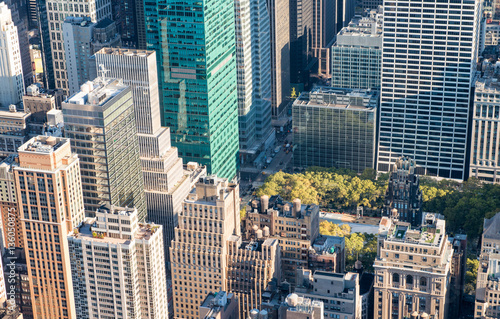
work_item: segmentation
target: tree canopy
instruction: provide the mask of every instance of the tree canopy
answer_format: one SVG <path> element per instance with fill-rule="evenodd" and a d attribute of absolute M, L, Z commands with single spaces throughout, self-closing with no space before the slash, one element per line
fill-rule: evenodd
<path fill-rule="evenodd" d="M 256 196 L 267 195 L 280 195 L 286 200 L 292 200 L 298 197 L 304 204 L 319 204 L 324 207 L 332 207 L 340 209 L 353 208 L 358 205 L 362 205 L 366 207 L 376 207 L 381 205 L 381 196 L 385 190 L 385 185 L 380 185 L 372 180 L 359 177 L 354 172 L 347 170 L 341 170 L 318 168 L 311 168 L 304 173 L 296 174 L 291 174 L 280 172 L 269 176 L 263 185 L 256 192 Z M 370 171 L 365 174 L 371 176 Z"/>

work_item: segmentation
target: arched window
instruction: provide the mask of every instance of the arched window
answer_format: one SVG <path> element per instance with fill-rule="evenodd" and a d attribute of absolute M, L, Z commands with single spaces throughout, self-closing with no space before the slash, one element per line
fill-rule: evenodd
<path fill-rule="evenodd" d="M 400 282 L 400 278 L 399 274 L 395 273 L 393 275 L 393 283 L 398 283 Z"/>
<path fill-rule="evenodd" d="M 406 284 L 409 285 L 413 285 L 413 276 L 409 275 L 407 275 L 406 278 Z"/>
<path fill-rule="evenodd" d="M 427 286 L 427 279 L 426 277 L 422 277 L 421 279 L 420 277 L 420 286 Z"/>

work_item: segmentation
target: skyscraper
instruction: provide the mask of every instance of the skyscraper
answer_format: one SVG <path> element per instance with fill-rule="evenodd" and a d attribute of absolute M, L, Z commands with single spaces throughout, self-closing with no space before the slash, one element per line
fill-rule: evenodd
<path fill-rule="evenodd" d="M 338 89 L 327 87 L 318 87 L 310 92 L 304 92 L 294 102 L 292 108 L 293 130 L 293 143 L 296 148 L 294 154 L 293 163 L 295 167 L 307 168 L 312 166 L 344 168 L 361 173 L 366 169 L 375 167 L 376 149 L 376 126 L 379 95 L 377 91 L 344 89 Z"/>
<path fill-rule="evenodd" d="M 290 80 L 292 87 L 297 87 L 302 86 L 307 83 L 309 74 L 306 70 L 311 59 L 312 55 L 311 46 L 313 22 L 313 0 L 289 0 L 290 20 Z"/>
<path fill-rule="evenodd" d="M 417 165 L 416 173 L 464 180 L 468 175 L 467 135 L 472 81 L 476 70 L 477 53 L 481 0 L 471 0 L 432 2 L 421 0 L 399 0 L 384 2 L 384 29 L 382 73 L 381 79 L 382 83 L 378 164 L 378 170 L 387 172 L 395 161 L 402 156 L 408 156 L 415 159 Z"/>
<path fill-rule="evenodd" d="M 121 46 L 121 40 L 114 22 L 107 18 L 103 19 L 97 23 L 92 23 L 89 17 L 67 17 L 63 25 L 65 54 L 67 71 L 68 83 L 70 94 L 74 94 L 78 92 L 82 84 L 97 77 L 97 72 L 95 62 L 94 53 L 105 47 L 117 47 Z"/>
<path fill-rule="evenodd" d="M 164 319 L 168 318 L 165 263 L 162 226 L 153 224 L 143 224 L 138 221 L 137 211 L 133 208 L 113 207 L 101 207 L 96 212 L 96 218 L 88 218 L 78 231 L 70 234 L 68 238 L 75 299 L 75 303 L 79 319 L 108 318 L 123 318 L 138 319 L 147 318 Z"/>
<path fill-rule="evenodd" d="M 332 75 L 331 86 L 338 88 L 367 89 L 376 89 L 380 88 L 381 67 L 382 60 L 383 26 L 383 18 L 382 11 L 372 10 L 368 16 L 356 16 L 350 21 L 348 26 L 341 29 L 337 35 L 335 44 L 331 48 L 332 54 L 331 61 Z"/>
<path fill-rule="evenodd" d="M 55 88 L 63 89 L 66 95 L 69 95 L 69 89 L 64 47 L 63 23 L 68 16 L 81 17 L 89 17 L 92 22 L 97 22 L 105 18 L 111 18 L 111 0 L 97 0 L 71 1 L 63 3 L 57 0 L 47 0 L 47 10 L 48 24 L 51 28 L 46 30 L 42 27 L 42 32 L 41 36 L 44 37 L 43 32 L 50 32 L 50 43 L 55 85 Z M 49 63 L 46 58 L 45 63 Z"/>
<path fill-rule="evenodd" d="M 6 107 L 12 104 L 17 104 L 22 101 L 22 97 L 24 93 L 24 83 L 20 50 L 17 29 L 12 20 L 11 11 L 3 1 L 0 5 L 0 58 L 0 105 Z"/>
<path fill-rule="evenodd" d="M 206 166 L 209 173 L 232 179 L 237 175 L 239 159 L 237 85 L 234 10 L 234 0 L 224 0 L 205 2 L 191 0 L 180 2 L 173 0 L 159 0 L 145 3 L 147 47 L 157 51 L 159 78 L 162 124 L 171 128 L 172 145 L 179 148 L 179 155 L 186 161 L 194 161 Z M 171 8 L 163 11 L 163 7 Z"/>
<path fill-rule="evenodd" d="M 67 235 L 82 223 L 84 216 L 84 211 L 79 161 L 76 154 L 72 154 L 69 139 L 39 136 L 33 138 L 19 148 L 19 166 L 14 168 L 16 195 L 19 200 L 19 209 L 22 213 L 21 218 L 24 244 L 27 262 L 34 319 L 48 318 L 76 319 L 70 264 Z"/>
<path fill-rule="evenodd" d="M 346 0 L 313 0 L 313 19 L 311 43 L 311 50 L 312 56 L 318 60 L 318 74 L 329 77 L 331 70 L 331 63 L 330 50 L 335 41 L 337 33 L 346 26 L 354 15 L 356 1 Z"/>
<path fill-rule="evenodd" d="M 486 74 L 476 82 L 475 89 L 472 128 L 471 148 L 470 169 L 470 175 L 476 177 L 484 182 L 495 183 L 500 183 L 500 160 L 497 155 L 500 154 L 500 139 L 498 136 L 500 129 L 498 119 L 500 116 L 500 99 L 498 94 L 500 93 L 500 86 L 498 83 L 498 74 Z"/>
<path fill-rule="evenodd" d="M 212 176 L 200 179 L 195 188 L 183 203 L 183 210 L 179 217 L 179 225 L 175 230 L 175 238 L 170 249 L 171 259 L 171 268 L 175 313 L 173 318 L 198 319 L 198 307 L 206 297 L 208 293 L 221 290 L 227 291 L 228 240 L 234 235 L 238 236 L 240 232 L 239 203 L 239 185 L 228 183 L 227 180 Z"/>
<path fill-rule="evenodd" d="M 269 16 L 267 12 L 265 0 L 235 0 L 236 52 L 236 60 L 238 79 L 238 84 L 237 88 L 238 96 L 239 126 L 240 154 L 244 161 L 254 159 L 262 145 L 270 145 L 274 140 L 273 129 L 271 123 L 271 80 L 270 31 Z"/>
<path fill-rule="evenodd" d="M 30 47 L 28 31 L 30 30 L 28 26 L 28 8 L 27 1 L 17 0 L 5 0 L 5 2 L 10 10 L 11 10 L 12 20 L 17 29 L 22 67 L 24 82 L 24 86 L 26 87 L 33 83 L 33 68 L 31 56 L 30 51 Z"/>
<path fill-rule="evenodd" d="M 139 145 L 134 113 L 134 107 L 131 90 L 121 80 L 98 78 L 92 82 L 88 82 L 82 86 L 82 91 L 70 97 L 63 105 L 63 109 L 65 128 L 65 137 L 70 138 L 73 151 L 80 156 L 85 209 L 88 216 L 93 216 L 97 208 L 107 203 L 121 207 L 137 207 L 139 221 L 143 221 L 146 217 L 146 206 L 139 154 Z"/>
<path fill-rule="evenodd" d="M 282 114 L 282 112 L 287 104 L 291 93 L 290 80 L 290 27 L 289 0 L 267 0 L 270 19 L 271 51 L 271 92 L 272 114 L 275 118 Z"/>
<path fill-rule="evenodd" d="M 204 168 L 198 168 L 195 163 L 188 163 L 188 170 L 183 170 L 183 161 L 178 156 L 177 147 L 171 147 L 170 134 L 170 128 L 161 127 L 158 88 L 158 80 L 156 68 L 156 53 L 152 51 L 104 48 L 95 54 L 95 58 L 98 68 L 104 69 L 108 76 L 123 79 L 125 85 L 129 85 L 132 91 L 135 114 L 135 120 L 138 130 L 139 150 L 147 209 L 147 220 L 162 225 L 166 253 L 174 236 L 174 229 L 178 221 L 177 215 L 182 211 L 182 203 L 192 188 L 192 180 L 204 176 L 206 172 Z M 169 261 L 169 255 L 164 259 Z"/>

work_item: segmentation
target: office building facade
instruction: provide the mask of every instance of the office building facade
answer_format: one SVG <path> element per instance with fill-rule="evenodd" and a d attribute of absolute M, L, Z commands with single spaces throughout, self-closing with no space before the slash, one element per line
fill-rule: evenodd
<path fill-rule="evenodd" d="M 498 155 L 500 151 L 500 86 L 497 81 L 497 75 L 487 74 L 476 81 L 474 97 L 474 105 L 472 123 L 471 154 L 470 159 L 470 176 L 475 177 L 485 182 L 492 183 L 500 183 L 500 159 Z"/>
<path fill-rule="evenodd" d="M 139 150 L 147 209 L 147 220 L 163 226 L 163 231 L 165 248 L 167 252 L 174 235 L 174 229 L 177 225 L 178 220 L 177 216 L 182 210 L 182 203 L 191 190 L 194 181 L 206 174 L 206 169 L 194 163 L 188 163 L 187 169 L 183 169 L 183 161 L 178 156 L 177 147 L 171 147 L 170 129 L 161 126 L 158 80 L 156 68 L 156 53 L 153 51 L 105 48 L 95 53 L 95 58 L 97 67 L 104 70 L 108 76 L 123 79 L 124 83 L 131 87 L 139 142 Z M 169 255 L 164 259 L 169 261 Z"/>
<path fill-rule="evenodd" d="M 388 217 L 383 217 L 380 223 L 377 256 L 374 263 L 375 276 L 374 287 L 374 318 L 396 318 L 400 319 L 411 317 L 415 311 L 421 315 L 426 314 L 429 318 L 443 319 L 448 318 L 449 298 L 449 293 L 451 277 L 450 268 L 453 252 L 453 248 L 447 237 L 445 227 L 445 221 L 438 215 L 427 213 L 423 218 L 422 226 L 413 229 L 409 223 L 399 222 L 396 218 Z"/>
<path fill-rule="evenodd" d="M 367 168 L 375 168 L 377 110 L 378 104 L 378 91 L 341 89 L 319 87 L 310 92 L 304 92 L 292 105 L 293 131 L 293 144 L 297 147 L 294 153 L 294 166 L 305 168 L 312 166 L 346 168 L 361 173 Z"/>
<path fill-rule="evenodd" d="M 82 181 L 86 215 L 91 217 L 99 207 L 107 203 L 121 207 L 136 207 L 140 221 L 145 220 L 147 211 L 144 194 L 144 190 L 139 153 L 139 145 L 134 113 L 134 107 L 131 90 L 121 80 L 98 78 L 93 81 L 82 85 L 82 91 L 72 96 L 63 103 L 63 111 L 65 127 L 65 137 L 70 138 L 73 151 L 80 156 L 81 163 Z"/>
<path fill-rule="evenodd" d="M 294 87 L 301 85 L 305 85 L 308 81 L 309 74 L 308 65 L 311 60 L 312 56 L 311 48 L 313 23 L 313 0 L 289 0 L 290 20 L 290 78 L 291 86 Z"/>
<path fill-rule="evenodd" d="M 4 2 L 0 6 L 0 40 L 2 44 L 0 48 L 1 63 L 0 74 L 1 79 L 0 84 L 0 106 L 7 107 L 12 104 L 16 105 L 20 103 L 24 94 L 24 82 L 22 64 L 17 28 L 12 20 L 11 11 Z"/>
<path fill-rule="evenodd" d="M 74 301 L 73 288 L 71 275 L 69 250 L 66 236 L 81 224 L 84 218 L 84 212 L 82 186 L 78 156 L 71 152 L 69 139 L 39 136 L 33 138 L 19 148 L 19 166 L 14 168 L 16 195 L 19 200 L 19 211 L 22 212 L 21 219 L 33 310 L 33 318 L 37 319 L 48 318 L 59 318 L 64 319 L 77 318 Z"/>
<path fill-rule="evenodd" d="M 192 0 L 185 2 L 180 6 L 173 0 L 160 0 L 145 3 L 145 11 L 147 48 L 157 52 L 158 64 L 162 124 L 171 128 L 172 145 L 178 148 L 180 156 L 186 161 L 193 161 L 206 166 L 209 173 L 232 179 L 237 175 L 239 160 L 238 115 L 234 4 L 234 0 L 224 0 L 204 3 Z M 187 6 L 195 13 L 188 15 L 182 14 Z M 193 36 L 180 38 L 176 35 L 194 32 Z M 165 6 L 173 6 L 173 10 L 161 10 Z"/>
<path fill-rule="evenodd" d="M 215 176 L 200 179 L 183 204 L 183 210 L 179 215 L 178 226 L 175 230 L 175 236 L 170 249 L 171 273 L 173 292 L 174 318 L 194 319 L 199 317 L 198 307 L 210 292 L 223 290 L 227 291 L 228 240 L 233 236 L 240 236 L 240 222 L 239 213 L 240 207 L 239 188 L 238 184 L 232 184 Z"/>
<path fill-rule="evenodd" d="M 384 36 L 382 53 L 384 57 L 382 63 L 379 148 L 377 164 L 379 171 L 388 172 L 392 164 L 401 156 L 409 156 L 415 159 L 417 166 L 416 173 L 462 180 L 468 177 L 468 168 L 467 135 L 471 93 L 471 88 L 476 70 L 481 0 L 435 2 L 398 0 L 384 3 Z M 401 20 L 411 19 L 410 24 Z"/>
<path fill-rule="evenodd" d="M 164 319 L 168 318 L 166 279 L 162 225 L 144 224 L 139 222 L 136 208 L 109 207 L 102 207 L 96 211 L 96 218 L 88 218 L 78 231 L 71 233 L 68 238 L 75 299 L 75 304 L 79 318 L 83 319 L 98 318 L 152 318 Z"/>
<path fill-rule="evenodd" d="M 331 83 L 332 87 L 359 89 L 373 89 L 380 88 L 381 67 L 382 57 L 382 37 L 383 13 L 381 8 L 378 10 L 373 10 L 366 16 L 355 16 L 349 23 L 349 25 L 341 29 L 337 35 L 336 42 L 331 48 L 331 72 L 332 78 Z"/>
<path fill-rule="evenodd" d="M 289 102 L 291 93 L 290 78 L 290 1 L 285 0 L 268 0 L 268 7 L 270 18 L 271 64 L 271 92 L 272 114 L 273 118 L 280 116 Z"/>
<path fill-rule="evenodd" d="M 270 39 L 269 35 L 270 29 L 270 21 L 265 0 L 235 0 L 236 53 L 236 60 L 238 80 L 237 92 L 238 97 L 240 155 L 242 161 L 253 160 L 260 149 L 265 148 L 274 141 L 274 136 L 271 123 L 271 64 Z"/>
<path fill-rule="evenodd" d="M 90 80 L 94 80 L 97 76 L 96 64 L 93 56 L 96 52 L 105 47 L 117 47 L 121 46 L 121 39 L 114 22 L 107 18 L 103 19 L 97 23 L 93 23 L 89 17 L 67 17 L 63 25 L 65 56 L 66 60 L 68 83 L 70 94 L 74 94 L 78 92 L 81 85 Z"/>
<path fill-rule="evenodd" d="M 70 94 L 67 71 L 66 59 L 64 47 L 64 41 L 63 26 L 64 22 L 67 17 L 89 17 L 92 22 L 97 22 L 105 18 L 111 18 L 111 0 L 99 0 L 71 1 L 64 3 L 54 0 L 46 0 L 46 10 L 47 22 L 45 28 L 42 20 L 41 37 L 46 38 L 44 45 L 44 53 L 51 52 L 51 56 L 48 60 L 46 56 L 44 63 L 49 63 L 52 58 L 52 65 L 54 84 L 54 88 L 62 89 L 68 97 Z M 48 31 L 49 36 L 45 35 Z M 48 72 L 51 70 L 48 68 Z"/>

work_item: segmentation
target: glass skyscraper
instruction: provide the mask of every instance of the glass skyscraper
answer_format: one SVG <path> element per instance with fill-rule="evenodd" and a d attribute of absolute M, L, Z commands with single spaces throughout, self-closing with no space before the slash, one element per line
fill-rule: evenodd
<path fill-rule="evenodd" d="M 239 146 L 238 133 L 238 117 L 235 33 L 234 0 L 156 0 L 156 2 L 145 2 L 146 37 L 147 48 L 157 51 L 158 62 L 162 124 L 171 128 L 172 145 L 178 147 L 180 156 L 184 158 L 185 162 L 194 161 L 207 166 L 208 172 L 222 177 L 233 178 L 237 175 Z"/>
<path fill-rule="evenodd" d="M 79 155 L 85 211 L 88 217 L 94 217 L 97 209 L 106 204 L 122 207 L 136 207 L 140 221 L 144 221 L 147 213 L 139 152 L 139 145 L 134 113 L 134 107 L 131 89 L 123 84 L 122 80 L 98 78 L 92 82 L 88 82 L 82 85 L 82 91 L 73 95 L 62 104 L 65 127 L 65 137 L 70 139 L 73 152 Z"/>
<path fill-rule="evenodd" d="M 361 173 L 367 168 L 375 168 L 376 140 L 376 131 L 378 96 L 378 91 L 343 89 L 338 89 L 326 87 L 318 87 L 312 91 L 302 93 L 292 106 L 293 129 L 293 144 L 297 147 L 294 153 L 294 166 L 304 168 L 315 166 L 326 167 L 347 168 Z"/>

